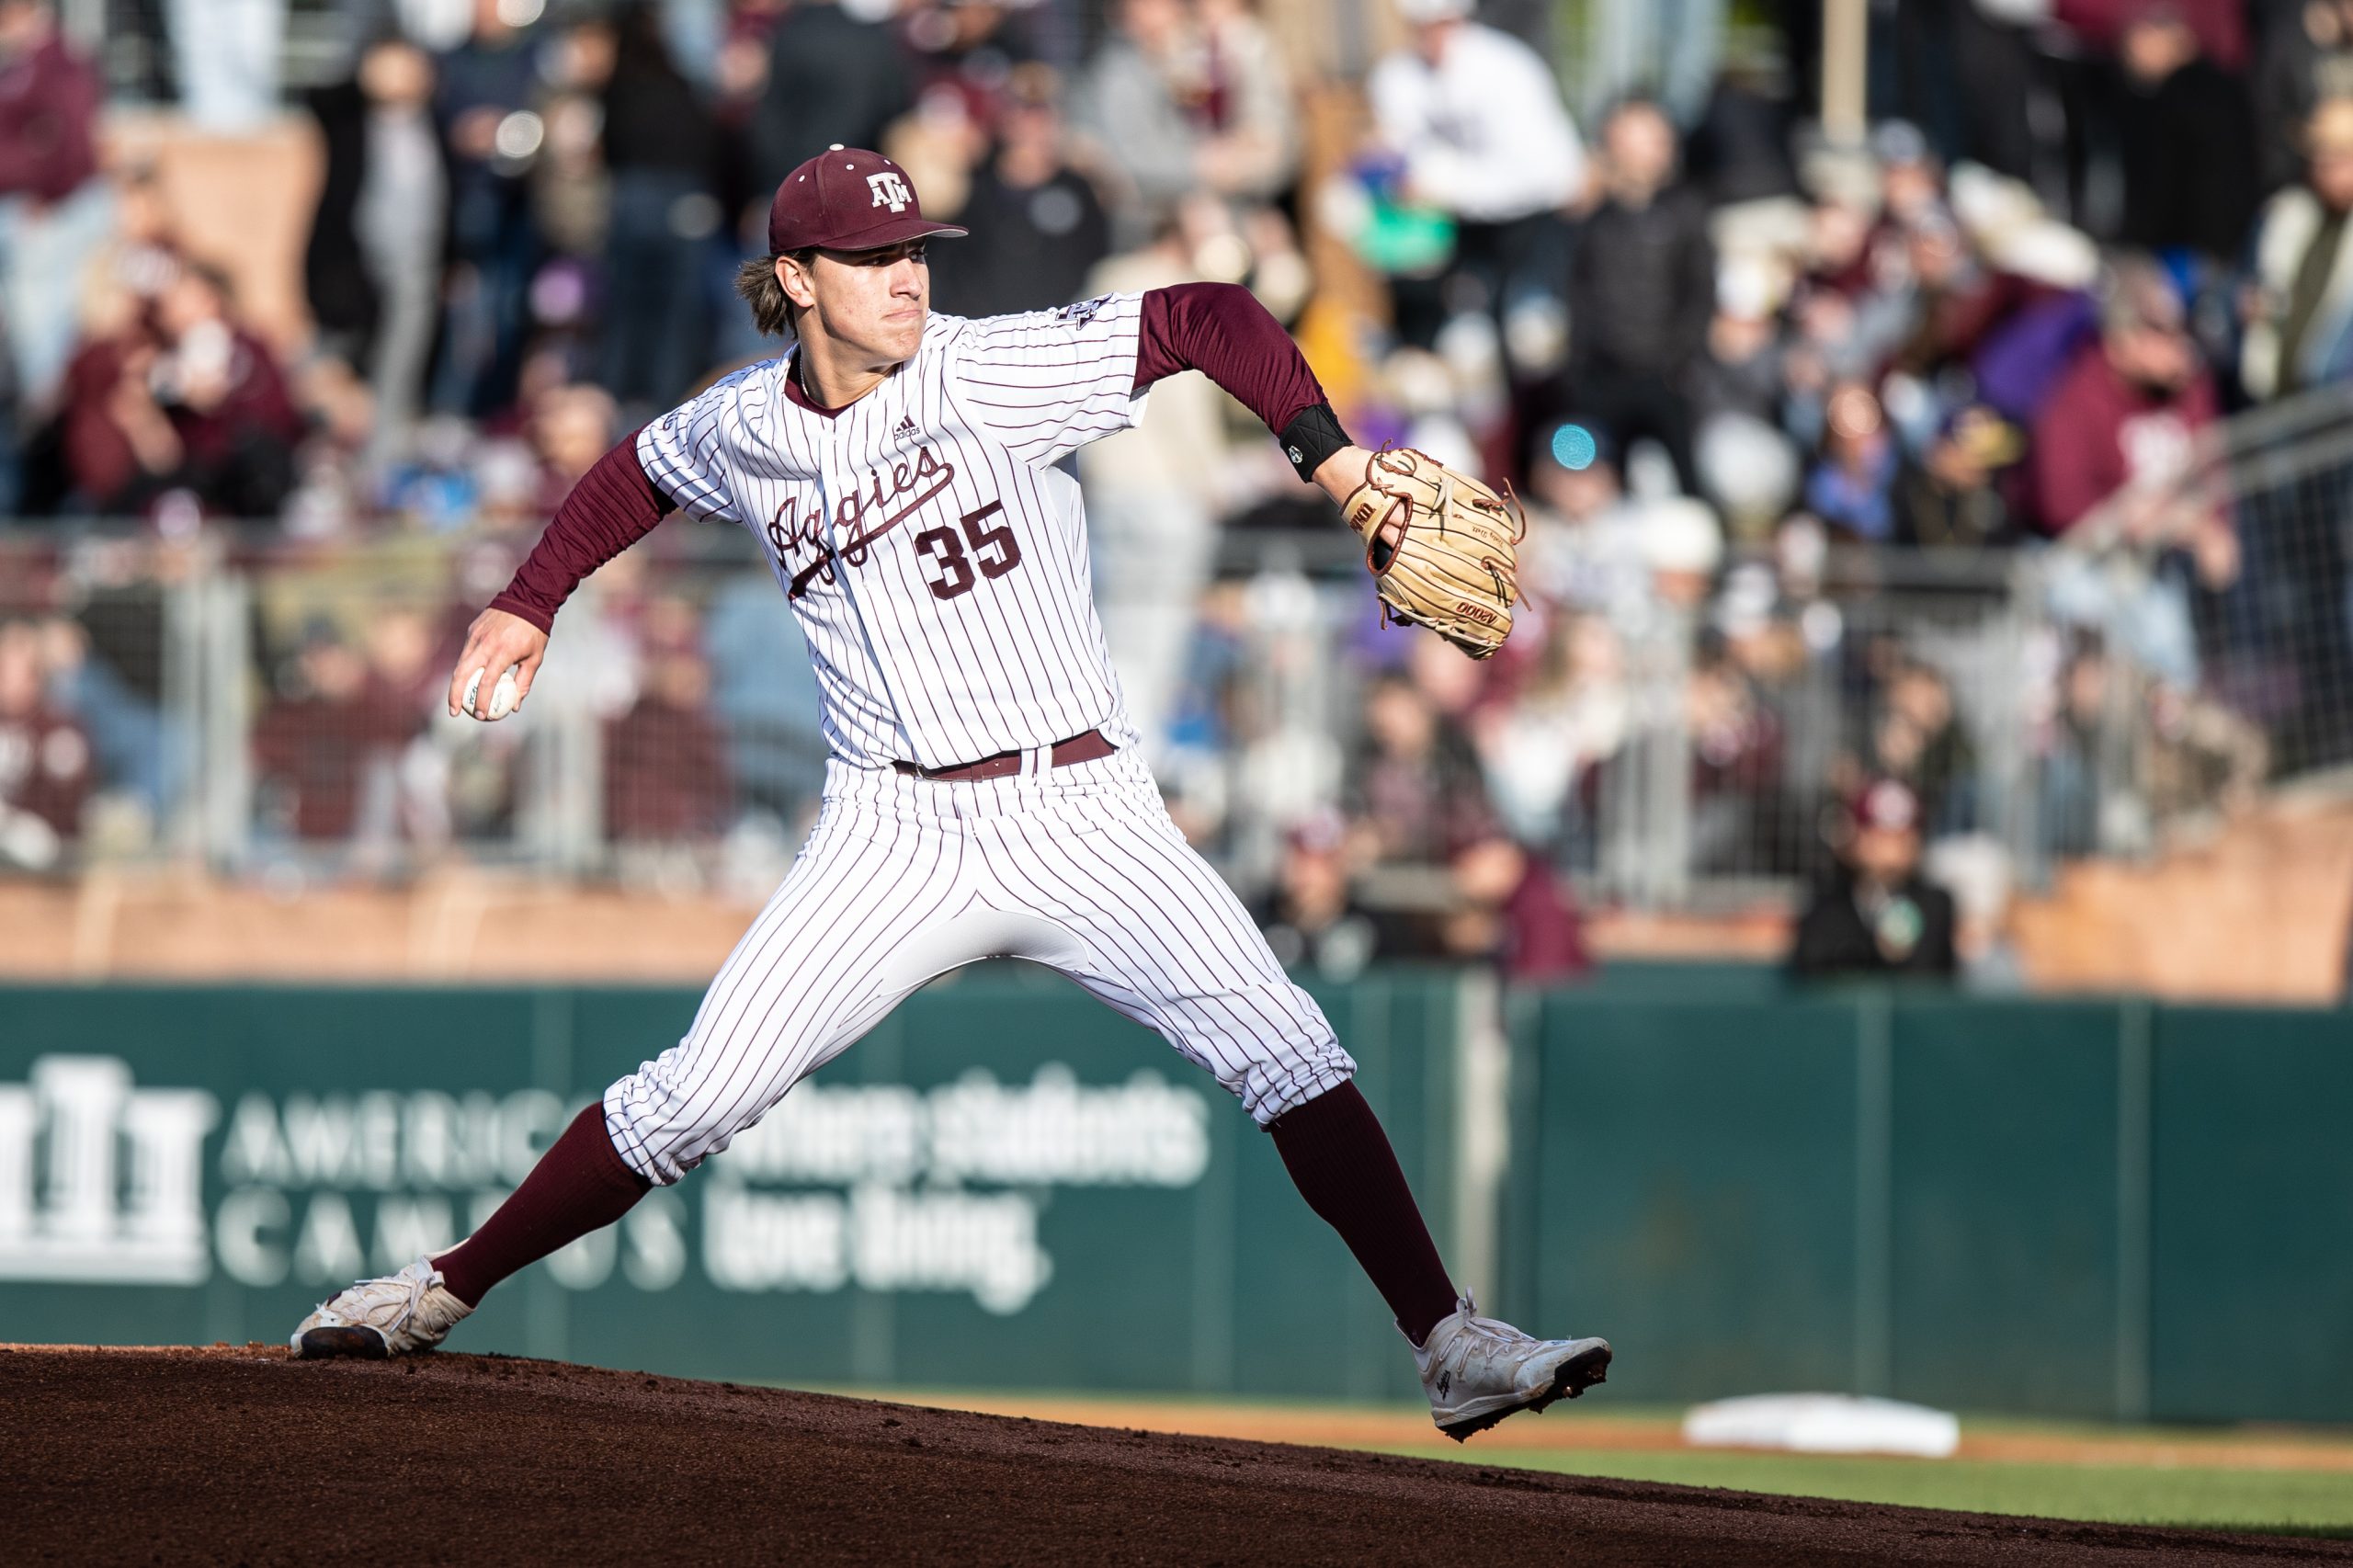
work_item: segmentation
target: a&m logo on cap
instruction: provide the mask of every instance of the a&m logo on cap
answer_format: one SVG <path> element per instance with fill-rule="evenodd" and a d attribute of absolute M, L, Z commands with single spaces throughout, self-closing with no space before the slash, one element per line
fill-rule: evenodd
<path fill-rule="evenodd" d="M 912 193 L 896 171 L 886 170 L 867 176 L 867 182 L 872 193 L 872 207 L 887 206 L 893 214 L 904 210 L 912 202 Z"/>

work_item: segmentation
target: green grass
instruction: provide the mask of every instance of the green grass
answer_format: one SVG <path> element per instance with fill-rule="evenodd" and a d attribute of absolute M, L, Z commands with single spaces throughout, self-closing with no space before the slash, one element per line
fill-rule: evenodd
<path fill-rule="evenodd" d="M 1466 1446 L 1375 1447 L 1379 1451 L 1492 1466 L 1775 1494 L 2062 1519 L 2353 1539 L 2353 1473 L 2338 1470 L 2232 1468 L 2170 1463 L 2100 1464 L 1964 1459 L 1938 1460 L 1730 1451 L 1510 1447 L 1508 1426 Z M 1964 1434 L 2101 1441 L 2126 1439 L 2227 1447 L 2303 1448 L 2340 1456 L 2353 1446 L 2353 1428 L 2131 1426 L 1971 1415 L 1963 1416 Z M 1330 1410 L 1325 1401 L 1271 1399 L 1239 1401 L 1221 1395 L 1105 1395 L 1097 1392 L 1067 1396 L 1080 1405 L 1092 1399 L 1210 1409 Z M 1555 1407 L 1547 1423 L 1636 1422 L 1671 1434 L 1685 1413 L 1681 1406 L 1594 1404 Z M 956 1408 L 977 1393 L 842 1388 L 842 1392 Z M 1420 1406 L 1396 1406 L 1395 1413 L 1420 1419 Z M 1040 1397 L 1027 1391 L 1006 1399 Z"/>
<path fill-rule="evenodd" d="M 1918 1506 L 2070 1519 L 2248 1531 L 2353 1537 L 2353 1477 L 2338 1472 L 2137 1467 L 2120 1468 L 1952 1460 L 1928 1460 L 1768 1454 L 1488 1449 L 1475 1445 L 1449 1457 L 1467 1462 L 1596 1476 Z"/>

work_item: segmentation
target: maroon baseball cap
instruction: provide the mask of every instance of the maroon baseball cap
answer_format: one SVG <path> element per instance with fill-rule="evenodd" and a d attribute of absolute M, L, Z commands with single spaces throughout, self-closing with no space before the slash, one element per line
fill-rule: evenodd
<path fill-rule="evenodd" d="M 898 165 L 876 153 L 836 144 L 796 167 L 777 188 L 768 218 L 768 240 L 772 255 L 814 247 L 848 251 L 879 249 L 925 236 L 961 237 L 968 230 L 924 219 L 911 180 Z"/>

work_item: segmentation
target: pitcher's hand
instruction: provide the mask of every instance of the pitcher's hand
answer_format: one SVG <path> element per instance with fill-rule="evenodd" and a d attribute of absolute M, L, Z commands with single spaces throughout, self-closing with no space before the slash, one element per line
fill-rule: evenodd
<path fill-rule="evenodd" d="M 520 709 L 544 657 L 550 638 L 530 622 L 506 611 L 489 608 L 472 623 L 463 650 L 455 665 L 448 696 L 448 710 L 452 717 L 466 711 L 467 688 L 480 671 L 472 716 L 490 722 L 491 696 L 502 676 L 513 668 L 517 681 L 516 708 Z"/>

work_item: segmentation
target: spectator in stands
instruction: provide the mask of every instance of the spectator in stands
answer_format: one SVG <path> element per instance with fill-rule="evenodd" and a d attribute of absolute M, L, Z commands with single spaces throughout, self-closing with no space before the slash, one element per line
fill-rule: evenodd
<path fill-rule="evenodd" d="M 2100 336 L 2079 350 L 2044 403 L 2033 429 L 2029 466 L 2035 517 L 2047 534 L 2065 533 L 2113 497 L 2111 515 L 2137 535 L 2156 519 L 2146 514 L 2170 503 L 2169 488 L 2186 474 L 2193 455 L 2192 437 L 2219 416 L 2216 392 L 2188 327 L 2183 301 L 2165 274 L 2145 259 L 2124 257 L 2113 264 L 2102 290 Z"/>
<path fill-rule="evenodd" d="M 1080 299 L 1088 274 L 1110 251 L 1109 220 L 1092 183 L 1071 164 L 1057 97 L 1058 85 L 1050 68 L 1035 64 L 1017 67 L 1007 87 L 995 152 L 976 173 L 959 220 L 986 243 L 959 248 L 942 247 L 933 264 L 933 306 L 944 312 L 975 317 L 1042 309 Z"/>
<path fill-rule="evenodd" d="M 897 7 L 900 37 L 915 59 L 916 97 L 923 100 L 944 93 L 964 101 L 963 116 L 984 128 L 995 125 L 1013 75 L 1024 66 L 1040 63 L 1036 7 L 1006 5 L 998 0 L 912 0 Z"/>
<path fill-rule="evenodd" d="M 1842 823 L 1838 869 L 1813 894 L 1797 925 L 1789 963 L 1793 977 L 1809 980 L 1903 975 L 1953 980 L 1959 970 L 1954 942 L 1955 911 L 1951 896 L 1921 877 L 1920 803 L 1907 786 L 1883 777 L 1868 782 L 1850 801 Z"/>
<path fill-rule="evenodd" d="M 1701 648 L 1684 687 L 1684 716 L 1692 745 L 1692 863 L 1697 869 L 1715 873 L 1779 874 L 1793 870 L 1792 846 L 1775 829 L 1789 817 L 1788 733 L 1784 723 L 1734 650 L 1719 640 Z M 1751 629 L 1735 624 L 1734 631 L 1745 634 Z"/>
<path fill-rule="evenodd" d="M 236 518 L 274 517 L 294 484 L 293 449 L 302 430 L 282 374 L 266 346 L 230 317 L 227 278 L 214 268 L 193 264 L 182 269 L 157 299 L 148 323 L 125 323 L 111 335 L 85 347 L 69 369 L 62 430 L 65 459 L 78 510 L 102 514 L 142 514 L 170 492 L 184 491 L 212 515 Z"/>
<path fill-rule="evenodd" d="M 1579 913 L 1566 883 L 1545 858 L 1498 834 L 1481 840 L 1458 854 L 1449 869 L 1456 903 L 1441 925 L 1443 950 L 1449 957 L 1495 963 L 1510 983 L 1533 985 L 1553 984 L 1583 978 L 1593 967 Z"/>
<path fill-rule="evenodd" d="M 78 834 L 82 809 L 94 785 L 91 747 L 79 723 L 47 701 L 40 634 L 29 621 L 0 622 L 0 865 L 41 872 L 54 868 Z"/>
<path fill-rule="evenodd" d="M 1287 829 L 1274 885 L 1253 907 L 1253 915 L 1282 965 L 1329 982 L 1346 982 L 1360 974 L 1383 949 L 1382 921 L 1358 904 L 1353 894 L 1346 824 L 1336 813 L 1324 812 L 1302 820 Z"/>
<path fill-rule="evenodd" d="M 1373 681 L 1365 700 L 1363 749 L 1348 774 L 1352 820 L 1371 861 L 1439 866 L 1472 844 L 1494 835 L 1496 826 L 1471 743 L 1409 676 L 1385 675 Z"/>
<path fill-rule="evenodd" d="M 1509 699 L 1481 716 L 1473 726 L 1485 779 L 1498 812 L 1516 840 L 1568 865 L 1587 862 L 1590 833 L 1584 797 L 1597 769 L 1620 752 L 1636 719 L 1620 637 L 1606 619 L 1593 614 L 1555 613 L 1531 618 L 1542 642 L 1537 662 Z"/>
<path fill-rule="evenodd" d="M 114 652 L 104 650 L 82 620 L 59 613 L 38 623 L 43 677 L 50 708 L 73 716 L 91 745 L 97 783 L 115 798 L 115 839 L 122 844 L 146 843 L 177 798 L 188 769 L 188 738 L 177 721 L 162 713 L 154 693 L 116 666 L 122 641 L 134 641 L 144 649 L 153 649 L 162 611 L 141 588 L 135 600 L 119 599 L 113 607 L 85 605 L 80 613 L 109 631 Z M 160 667 L 141 672 L 161 680 Z"/>
<path fill-rule="evenodd" d="M 574 382 L 555 382 L 533 393 L 529 409 L 529 433 L 532 449 L 540 463 L 538 506 L 540 515 L 547 516 L 609 449 L 617 434 L 617 413 L 611 397 L 599 386 Z"/>
<path fill-rule="evenodd" d="M 710 672 L 699 650 L 679 641 L 649 649 L 641 695 L 626 712 L 608 722 L 606 733 L 605 784 L 608 833 L 622 842 L 675 845 L 719 837 L 730 824 L 734 794 L 724 735 L 710 713 Z"/>
<path fill-rule="evenodd" d="M 253 741 L 257 807 L 265 831 L 278 839 L 318 843 L 348 841 L 362 823 L 362 791 L 372 771 L 378 772 L 388 743 L 384 715 L 368 702 L 368 664 L 330 620 L 317 619 L 304 629 L 301 647 L 255 727 Z"/>
<path fill-rule="evenodd" d="M 1553 292 L 1563 245 L 1561 212 L 1583 196 L 1588 176 L 1584 149 L 1551 71 L 1534 51 L 1510 35 L 1472 20 L 1472 0 L 1401 0 L 1399 10 L 1408 26 L 1409 47 L 1387 56 L 1374 68 L 1367 85 L 1379 139 L 1402 164 L 1404 199 L 1448 212 L 1457 223 L 1453 261 L 1435 286 L 1439 297 L 1414 312 L 1415 301 L 1400 301 L 1401 319 L 1412 312 L 1427 324 L 1417 331 L 1406 324 L 1406 340 L 1427 347 L 1445 314 L 1466 309 L 1506 312 L 1530 291 Z"/>
<path fill-rule="evenodd" d="M 2325 100 L 2308 120 L 2302 137 L 2306 166 L 2302 179 L 2274 196 L 2264 210 L 2253 244 L 2254 277 L 2240 368 L 2241 381 L 2251 396 L 2265 401 L 2353 377 L 2353 246 L 2345 244 L 2347 214 L 2353 211 L 2353 96 Z"/>
<path fill-rule="evenodd" d="M 766 813 L 793 844 L 803 835 L 822 791 L 826 754 L 814 664 L 794 617 L 775 614 L 775 585 L 762 574 L 733 576 L 718 588 L 710 606 L 705 635 L 712 684 L 712 711 L 729 742 L 729 769 L 741 806 L 748 812 Z"/>
<path fill-rule="evenodd" d="M 0 320 L 5 320 L 18 394 L 27 403 L 42 404 L 51 396 L 74 349 L 77 318 L 75 304 L 85 263 L 107 238 L 111 220 L 110 193 L 98 173 L 96 131 L 103 87 L 95 70 L 66 46 L 49 0 L 0 0 Z"/>
<path fill-rule="evenodd" d="M 634 0 L 618 14 L 614 64 L 602 97 L 604 160 L 611 180 L 611 210 L 605 257 L 606 293 L 600 380 L 608 392 L 639 418 L 677 402 L 704 366 L 706 328 L 700 291 L 694 286 L 704 244 L 718 226 L 719 211 L 711 188 L 717 162 L 716 128 L 699 95 L 669 56 L 654 4 Z"/>
<path fill-rule="evenodd" d="M 2056 711 L 2036 768 L 2034 824 L 2042 855 L 2063 858 L 2091 854 L 2099 847 L 2101 735 L 2108 720 L 2113 677 L 2107 651 L 2097 637 L 2078 633 L 2065 657 L 2057 684 Z"/>
<path fill-rule="evenodd" d="M 1568 278 L 1572 347 L 1568 375 L 1576 403 L 1608 424 L 1624 444 L 1647 436 L 1665 449 L 1686 494 L 1699 494 L 1687 380 L 1704 351 L 1716 296 L 1715 253 L 1699 194 L 1677 181 L 1676 131 L 1661 108 L 1647 100 L 1632 99 L 1615 107 L 1604 123 L 1601 183 L 1605 197 L 1580 233 Z"/>
<path fill-rule="evenodd" d="M 1736 536 L 1753 540 L 1768 534 L 1797 494 L 1802 477 L 1799 454 L 1780 426 L 1785 392 L 1784 351 L 1778 317 L 1778 282 L 1768 264 L 1755 256 L 1728 259 L 1719 270 L 1714 315 L 1709 325 L 1706 352 L 1692 369 L 1688 385 L 1696 419 L 1695 457 L 1709 498 L 1724 510 L 1726 525 Z"/>
<path fill-rule="evenodd" d="M 2247 325 L 2240 362 L 2242 385 L 2256 399 L 2285 398 L 2353 379 L 2353 244 L 2347 244 L 2347 213 L 2353 211 L 2353 97 L 2325 99 L 2311 118 L 2304 135 L 2306 173 L 2267 204 L 2254 244 Z M 2345 471 L 2333 463 L 2289 484 L 2257 490 L 2241 509 L 2240 522 L 2248 542 L 2251 612 L 2258 604 L 2271 633 L 2246 640 L 2255 662 L 2283 654 L 2295 686 L 2294 711 L 2278 727 L 2282 760 L 2290 767 L 2340 756 L 2346 742 L 2342 700 L 2353 679 L 2353 627 L 2348 627 L 2345 598 L 2347 552 L 2340 521 Z"/>
<path fill-rule="evenodd" d="M 167 28 L 182 109 L 192 124 L 208 132 L 231 135 L 249 134 L 267 123 L 277 109 L 290 0 L 166 0 Z"/>
<path fill-rule="evenodd" d="M 602 322 L 590 313 L 594 306 L 610 312 L 614 301 L 589 293 L 606 251 L 614 218 L 614 180 L 607 164 L 605 94 L 616 73 L 620 46 L 610 15 L 594 12 L 557 32 L 540 54 L 540 74 L 546 90 L 537 105 L 544 133 L 529 169 L 529 196 L 531 218 L 541 250 L 529 294 L 533 328 L 551 329 L 540 341 L 567 338 L 575 329 L 592 348 Z"/>
<path fill-rule="evenodd" d="M 1145 244 L 1173 218 L 1181 200 L 1202 185 L 1203 128 L 1190 110 L 1199 85 L 1194 68 L 1199 50 L 1183 0 L 1119 0 L 1111 31 L 1090 63 L 1074 106 L 1075 121 L 1119 182 L 1114 203 L 1115 238 L 1126 247 Z"/>
<path fill-rule="evenodd" d="M 268 347 L 233 316 L 230 282 L 218 269 L 199 264 L 187 267 L 157 301 L 154 315 L 162 349 L 150 377 L 157 403 L 167 410 L 182 456 L 176 479 L 213 515 L 241 518 L 273 517 L 293 485 L 293 449 L 303 432 L 283 374 Z"/>
<path fill-rule="evenodd" d="M 432 57 L 405 40 L 389 36 L 365 47 L 350 82 L 314 90 L 309 99 L 324 143 L 325 169 L 305 256 L 304 283 L 323 352 L 344 359 L 368 379 L 374 403 L 376 453 L 395 449 L 417 417 L 438 319 L 449 185 L 440 137 L 431 115 L 434 80 Z"/>
<path fill-rule="evenodd" d="M 1571 417 L 1558 424 L 1529 459 L 1529 533 L 1520 551 L 1520 583 L 1544 602 L 1567 610 L 1602 614 L 1620 628 L 1643 623 L 1652 612 L 1655 598 L 1643 550 L 1642 508 L 1624 494 L 1618 450 L 1608 430 L 1590 418 Z"/>
<path fill-rule="evenodd" d="M 1637 497 L 1625 493 L 1616 445 L 1608 431 L 1590 419 L 1574 418 L 1562 424 L 1532 460 L 1529 538 L 1523 549 L 1521 579 L 1530 591 L 1555 605 L 1602 615 L 1623 635 L 1654 635 L 1663 608 L 1670 604 L 1689 608 L 1698 605 L 1722 554 L 1722 530 L 1703 503 L 1673 494 Z"/>
<path fill-rule="evenodd" d="M 1259 0 L 1192 0 L 1200 51 L 1199 119 L 1205 135 L 1198 156 L 1201 183 L 1208 190 L 1239 205 L 1275 199 L 1293 178 L 1299 155 L 1294 88 L 1283 57 L 1258 15 Z"/>
<path fill-rule="evenodd" d="M 800 163 L 833 144 L 880 148 L 887 128 L 913 107 L 913 85 L 903 51 L 884 25 L 854 19 L 835 0 L 795 0 L 770 31 L 765 85 L 750 123 L 752 192 L 764 220 L 767 201 L 782 177 Z"/>
<path fill-rule="evenodd" d="M 1836 533 L 1864 542 L 1883 543 L 1892 540 L 1895 531 L 1893 499 L 1899 453 L 1879 402 L 1867 386 L 1850 382 L 1833 392 L 1826 404 L 1823 450 L 1806 482 L 1804 498 L 1807 508 Z"/>
<path fill-rule="evenodd" d="M 366 675 L 360 700 L 375 724 L 360 833 L 368 869 L 386 870 L 395 844 L 403 841 L 428 849 L 446 845 L 451 835 L 449 756 L 429 738 L 429 718 L 446 697 L 441 642 L 430 619 L 417 608 L 400 606 L 371 616 L 365 635 Z"/>
<path fill-rule="evenodd" d="M 721 153 L 725 173 L 722 196 L 731 211 L 744 205 L 744 199 L 760 194 L 753 191 L 748 130 L 766 86 L 771 34 L 790 6 L 790 0 L 734 0 L 728 7 L 723 38 L 713 65 L 714 110 L 722 131 Z"/>
<path fill-rule="evenodd" d="M 1581 974 L 1589 964 L 1574 905 L 1545 857 L 1528 853 L 1506 835 L 1486 795 L 1479 762 L 1461 727 L 1441 701 L 1460 702 L 1465 692 L 1426 690 L 1426 682 L 1451 678 L 1460 660 L 1440 649 L 1446 662 L 1415 665 L 1421 679 L 1394 674 L 1375 679 L 1365 700 L 1365 751 L 1348 775 L 1353 836 L 1369 863 L 1445 870 L 1444 899 L 1418 923 L 1400 923 L 1383 951 L 1500 962 L 1512 978 L 1536 983 Z"/>
<path fill-rule="evenodd" d="M 1756 257 L 1727 258 L 1718 274 L 1705 356 L 1694 368 L 1693 394 L 1699 414 L 1713 416 L 1735 416 L 1770 426 L 1779 421 L 1783 387 L 1776 282 L 1768 265 Z"/>
<path fill-rule="evenodd" d="M 2259 190 L 2274 190 L 2294 180 L 2303 158 L 2302 138 L 2313 116 L 2330 99 L 2353 97 L 2353 0 L 2314 0 L 2300 6 L 2268 8 L 2274 20 L 2261 29 L 2260 53 L 2254 76 L 2253 97 L 2258 118 Z"/>
<path fill-rule="evenodd" d="M 24 510 L 24 437 L 18 431 L 18 413 L 17 409 L 17 360 L 7 347 L 7 311 L 0 311 L 0 518 L 13 518 Z"/>
<path fill-rule="evenodd" d="M 528 324 L 528 293 L 541 245 L 532 221 L 529 176 L 546 133 L 535 106 L 540 91 L 532 35 L 509 24 L 506 0 L 474 0 L 472 28 L 467 40 L 438 61 L 435 113 L 449 152 L 451 210 L 445 337 L 431 399 L 436 409 L 481 418 L 504 410 L 513 396 Z"/>
<path fill-rule="evenodd" d="M 2123 181 L 2123 209 L 2116 238 L 2126 244 L 2152 250 L 2186 249 L 2221 265 L 2238 258 L 2259 195 L 2253 109 L 2243 77 L 2211 59 L 2185 13 L 2171 4 L 2142 7 L 2125 26 L 2118 44 L 2122 87 L 2117 102 L 2118 135 Z"/>
<path fill-rule="evenodd" d="M 151 377 L 161 353 L 153 334 L 134 319 L 85 345 L 75 354 L 66 371 L 58 427 L 65 492 L 60 508 L 68 513 L 107 516 L 139 516 L 169 487 L 185 457 L 169 415 L 155 399 Z"/>
<path fill-rule="evenodd" d="M 1950 686 L 1942 673 L 1931 665 L 1899 654 L 1899 663 L 1890 676 L 1872 740 L 1872 772 L 1905 783 L 1919 803 L 1923 826 L 1930 837 L 1942 838 L 1973 831 L 1977 824 L 1978 765 L 1974 743 L 1957 711 Z"/>
<path fill-rule="evenodd" d="M 1895 490 L 1895 523 L 1897 541 L 1921 549 L 1973 550 L 2009 543 L 2014 536 L 2013 521 L 1999 476 L 2015 465 L 2021 451 L 2017 431 L 1983 404 L 1970 404 L 1944 420 L 1921 460 L 1906 460 Z"/>

